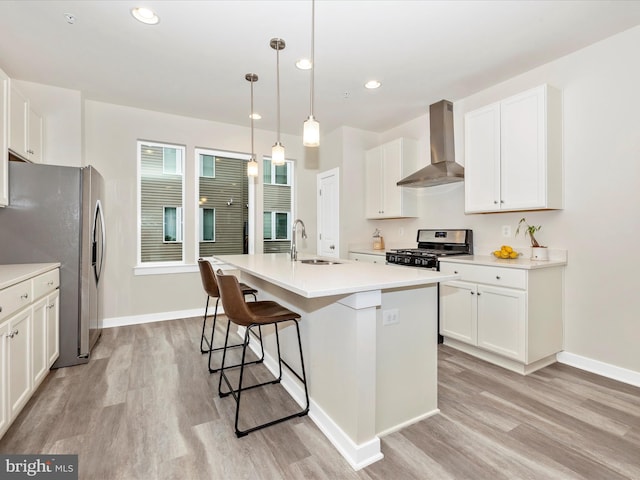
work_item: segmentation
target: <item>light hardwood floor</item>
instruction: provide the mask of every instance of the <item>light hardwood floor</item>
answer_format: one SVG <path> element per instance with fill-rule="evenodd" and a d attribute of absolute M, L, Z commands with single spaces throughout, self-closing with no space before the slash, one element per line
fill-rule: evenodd
<path fill-rule="evenodd" d="M 382 438 L 383 460 L 355 473 L 308 417 L 299 418 L 237 439 L 233 433 L 234 400 L 216 396 L 218 375 L 209 375 L 198 345 L 201 319 L 193 318 L 105 330 L 89 364 L 53 371 L 0 442 L 1 453 L 79 453 L 80 479 L 331 479 L 378 480 L 386 479 L 640 479 L 640 389 L 557 364 L 525 377 L 506 371 L 449 348 L 439 346 L 439 403 L 441 414 Z M 249 422 L 292 406 L 290 398 L 276 385 L 267 392 L 254 390 Z M 264 376 L 261 365 L 255 371 L 256 379 Z"/>

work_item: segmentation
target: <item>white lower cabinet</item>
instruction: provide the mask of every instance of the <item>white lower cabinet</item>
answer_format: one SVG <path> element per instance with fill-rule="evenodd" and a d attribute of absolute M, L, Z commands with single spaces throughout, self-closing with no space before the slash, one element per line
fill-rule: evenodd
<path fill-rule="evenodd" d="M 59 270 L 58 268 L 0 290 L 0 437 L 2 436 L 44 379 L 53 363 L 58 358 L 59 310 L 58 306 L 59 292 Z"/>
<path fill-rule="evenodd" d="M 440 272 L 460 274 L 462 280 L 445 282 L 440 285 L 440 334 L 445 338 L 444 343 L 522 374 L 527 374 L 555 361 L 555 354 L 562 350 L 563 338 L 562 305 L 562 267 L 556 267 L 531 270 L 440 262 Z"/>
<path fill-rule="evenodd" d="M 9 331 L 7 335 L 7 361 L 8 383 L 9 413 L 10 418 L 15 418 L 29 398 L 32 383 L 31 370 L 31 327 L 32 313 L 31 309 L 28 309 L 13 317 L 8 322 Z"/>

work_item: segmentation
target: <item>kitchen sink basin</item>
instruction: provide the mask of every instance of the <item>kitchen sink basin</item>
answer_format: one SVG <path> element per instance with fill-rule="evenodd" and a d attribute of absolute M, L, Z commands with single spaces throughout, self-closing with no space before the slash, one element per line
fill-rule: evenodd
<path fill-rule="evenodd" d="M 330 261 L 332 260 L 316 259 L 304 259 L 299 261 L 301 262 L 299 263 L 314 265 L 333 265 L 338 264 L 341 262 Z"/>

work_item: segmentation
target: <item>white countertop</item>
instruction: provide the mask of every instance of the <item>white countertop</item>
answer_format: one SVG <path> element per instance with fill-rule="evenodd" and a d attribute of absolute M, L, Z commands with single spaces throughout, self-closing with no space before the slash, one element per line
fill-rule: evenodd
<path fill-rule="evenodd" d="M 210 260 L 214 265 L 221 263 L 229 265 L 307 298 L 312 298 L 368 291 L 424 285 L 457 279 L 459 275 L 450 275 L 426 269 L 399 266 L 357 262 L 343 259 L 328 259 L 341 263 L 332 265 L 311 265 L 291 261 L 288 253 L 278 253 L 276 254 L 241 255 L 227 255 L 217 256 Z M 299 259 L 316 258 L 316 256 L 299 254 Z"/>
<path fill-rule="evenodd" d="M 567 259 L 556 259 L 552 258 L 547 261 L 535 261 L 523 256 L 513 259 L 501 259 L 491 255 L 462 255 L 460 256 L 445 257 L 438 259 L 442 263 L 449 263 L 468 264 L 521 269 L 535 269 L 555 267 L 567 265 Z"/>
<path fill-rule="evenodd" d="M 31 264 L 18 264 L 0 265 L 0 289 L 6 288 L 56 268 L 60 267 L 60 263 L 35 263 Z"/>

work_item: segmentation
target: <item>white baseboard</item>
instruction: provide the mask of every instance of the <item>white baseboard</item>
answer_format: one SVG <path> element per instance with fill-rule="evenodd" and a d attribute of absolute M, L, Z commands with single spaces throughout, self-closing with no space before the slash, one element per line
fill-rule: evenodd
<path fill-rule="evenodd" d="M 309 416 L 315 424 L 346 460 L 354 470 L 359 470 L 385 457 L 380 450 L 380 438 L 376 436 L 365 443 L 355 444 L 351 439 L 323 410 L 320 406 L 310 399 L 309 410 Z M 298 404 L 302 407 L 305 403 L 305 394 L 303 386 L 293 374 L 284 367 L 281 384 Z M 275 377 L 278 372 L 278 364 L 272 356 L 265 351 L 264 364 Z M 250 341 L 250 346 L 256 355 L 260 356 L 260 350 L 258 340 L 252 337 Z M 238 328 L 238 333 L 242 338 L 244 329 Z"/>
<path fill-rule="evenodd" d="M 106 318 L 103 321 L 103 328 L 109 328 L 156 322 L 161 321 L 174 320 L 182 318 L 201 317 L 204 315 L 204 308 L 196 309 L 148 314 Z M 223 313 L 221 308 L 219 308 L 218 313 Z"/>
<path fill-rule="evenodd" d="M 620 367 L 610 364 L 567 352 L 559 352 L 556 357 L 558 362 L 609 378 L 615 380 L 635 386 L 640 387 L 640 372 L 638 372 Z"/>

